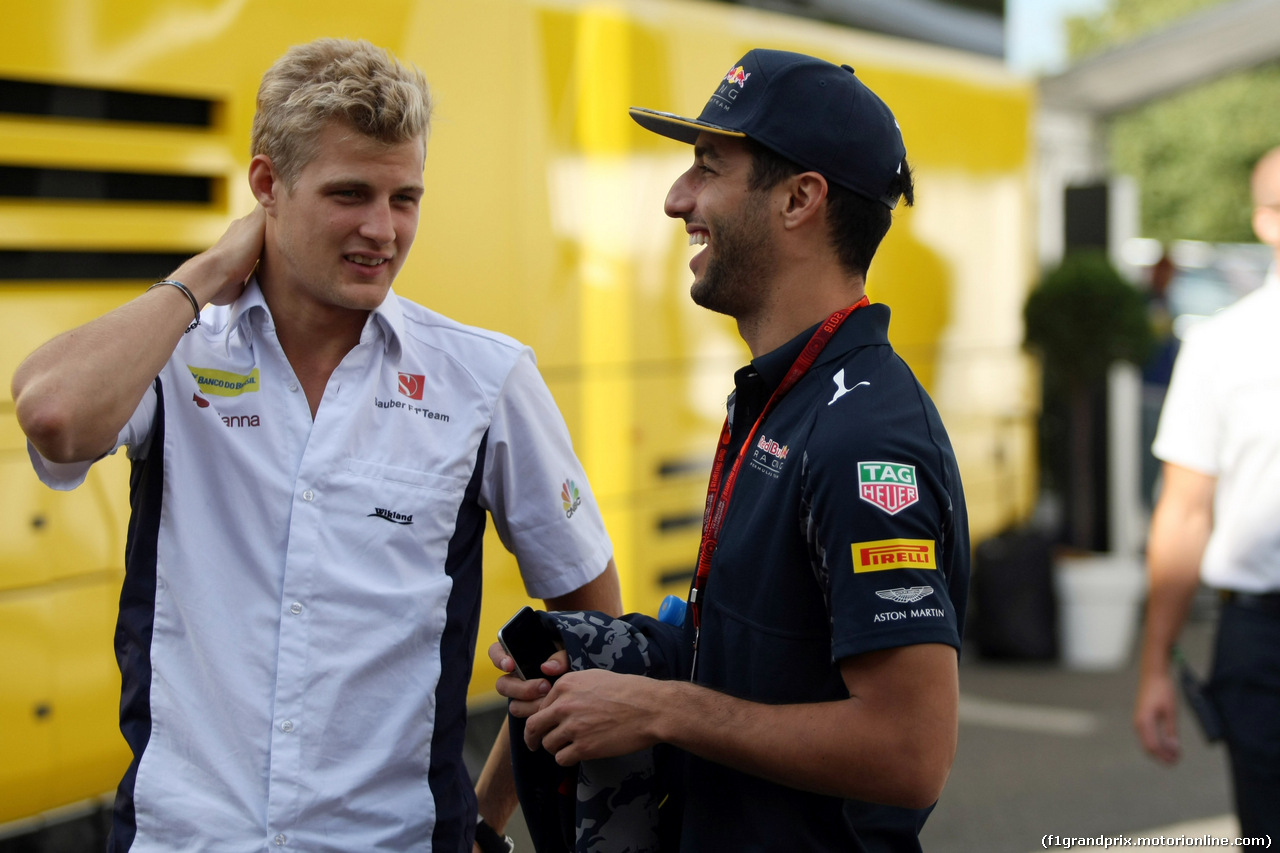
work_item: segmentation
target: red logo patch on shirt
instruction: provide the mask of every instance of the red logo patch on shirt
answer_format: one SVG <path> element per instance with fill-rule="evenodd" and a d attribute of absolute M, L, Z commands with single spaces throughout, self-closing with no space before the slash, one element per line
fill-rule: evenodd
<path fill-rule="evenodd" d="M 860 462 L 858 466 L 859 484 L 859 494 L 862 499 L 893 515 L 918 502 L 919 496 L 914 466 L 887 462 Z"/>
<path fill-rule="evenodd" d="M 422 400 L 425 380 L 425 376 L 420 374 L 398 373 L 398 392 L 411 399 L 418 400 Z"/>

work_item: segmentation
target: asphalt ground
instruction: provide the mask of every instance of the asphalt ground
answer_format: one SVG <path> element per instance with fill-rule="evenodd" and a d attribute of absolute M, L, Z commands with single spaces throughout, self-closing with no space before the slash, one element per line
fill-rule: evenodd
<path fill-rule="evenodd" d="M 974 851 L 1021 853 L 1040 849 L 1045 835 L 1068 837 L 1191 835 L 1202 828 L 1234 831 L 1225 747 L 1206 744 L 1184 704 L 1179 718 L 1182 759 L 1173 767 L 1162 766 L 1143 752 L 1132 730 L 1131 715 L 1137 680 L 1136 654 L 1119 670 L 1104 672 L 1075 672 L 1057 664 L 991 663 L 966 650 L 960 672 L 962 702 L 959 747 L 948 784 L 921 836 L 923 848 L 930 853 L 970 853 Z M 1179 642 L 1189 662 L 1202 675 L 1208 672 L 1215 614 L 1212 602 L 1199 603 Z"/>

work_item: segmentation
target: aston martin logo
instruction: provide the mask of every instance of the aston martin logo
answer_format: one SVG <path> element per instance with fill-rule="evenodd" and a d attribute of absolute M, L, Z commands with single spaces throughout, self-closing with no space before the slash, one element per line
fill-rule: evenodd
<path fill-rule="evenodd" d="M 930 586 L 918 586 L 914 587 L 879 590 L 875 594 L 880 598 L 904 604 L 916 602 L 932 594 L 935 590 Z"/>

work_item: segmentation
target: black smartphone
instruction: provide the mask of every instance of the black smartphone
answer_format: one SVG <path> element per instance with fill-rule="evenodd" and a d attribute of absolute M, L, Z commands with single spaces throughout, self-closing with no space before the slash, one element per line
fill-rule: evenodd
<path fill-rule="evenodd" d="M 552 635 L 544 626 L 538 614 L 531 607 L 525 606 L 512 617 L 498 632 L 498 640 L 504 651 L 515 661 L 515 675 L 526 680 L 546 677 L 541 673 L 541 665 L 559 650 Z"/>
<path fill-rule="evenodd" d="M 1223 738 L 1222 724 L 1219 712 L 1205 689 L 1205 685 L 1180 655 L 1177 662 L 1179 671 L 1179 681 L 1183 694 L 1200 726 L 1205 739 L 1210 743 L 1218 742 Z"/>

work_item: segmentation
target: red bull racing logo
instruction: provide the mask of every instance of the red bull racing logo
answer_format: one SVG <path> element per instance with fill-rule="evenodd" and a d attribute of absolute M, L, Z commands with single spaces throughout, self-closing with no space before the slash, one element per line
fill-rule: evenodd
<path fill-rule="evenodd" d="M 858 466 L 859 486 L 859 494 L 862 499 L 893 515 L 918 502 L 919 497 L 914 466 L 885 462 L 860 462 Z"/>
<path fill-rule="evenodd" d="M 789 447 L 785 445 L 780 445 L 777 441 L 771 440 L 762 434 L 757 443 L 757 448 L 772 456 L 780 460 L 785 460 L 788 454 Z"/>
<path fill-rule="evenodd" d="M 746 79 L 751 75 L 745 71 L 743 66 L 739 65 L 731 69 L 724 77 L 724 81 L 731 84 L 737 84 L 740 88 L 744 88 Z"/>

